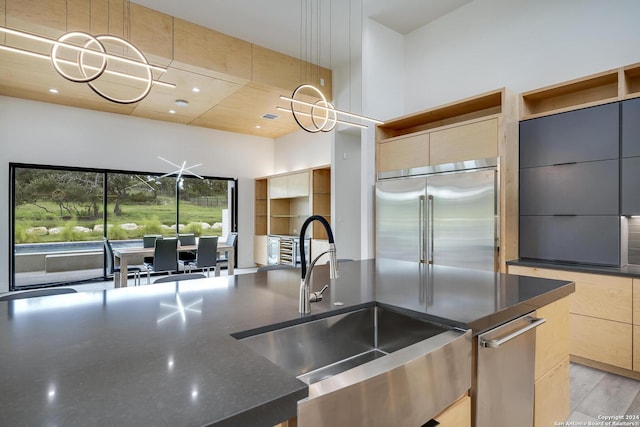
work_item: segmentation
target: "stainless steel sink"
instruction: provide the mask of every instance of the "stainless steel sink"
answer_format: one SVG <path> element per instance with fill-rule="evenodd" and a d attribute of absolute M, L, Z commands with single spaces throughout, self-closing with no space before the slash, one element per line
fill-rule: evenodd
<path fill-rule="evenodd" d="M 309 385 L 309 397 L 298 403 L 298 422 L 302 425 L 421 425 L 469 390 L 471 381 L 471 333 L 439 325 L 390 308 L 374 306 L 244 338 L 240 340 L 256 352 Z"/>

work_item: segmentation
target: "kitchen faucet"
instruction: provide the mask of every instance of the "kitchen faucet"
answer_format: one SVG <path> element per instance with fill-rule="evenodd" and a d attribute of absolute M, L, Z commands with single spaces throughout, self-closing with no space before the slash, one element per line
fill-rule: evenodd
<path fill-rule="evenodd" d="M 299 300 L 299 313 L 304 314 L 310 313 L 310 303 L 322 300 L 322 293 L 328 288 L 328 284 L 324 286 L 321 291 L 310 293 L 310 279 L 312 271 L 317 261 L 325 254 L 329 253 L 329 259 L 330 279 L 334 279 L 339 277 L 337 265 L 335 242 L 330 225 L 324 217 L 317 215 L 313 215 L 306 219 L 301 229 L 300 236 L 301 281 Z M 307 227 L 314 220 L 319 221 L 325 229 L 328 236 L 329 246 L 329 250 L 321 253 L 311 263 L 307 272 L 304 245 L 304 240 Z"/>

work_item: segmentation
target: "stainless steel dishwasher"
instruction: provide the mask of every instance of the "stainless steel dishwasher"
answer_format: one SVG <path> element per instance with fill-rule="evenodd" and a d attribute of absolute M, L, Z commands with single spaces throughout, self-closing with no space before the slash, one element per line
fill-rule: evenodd
<path fill-rule="evenodd" d="M 545 319 L 533 318 L 530 313 L 493 329 L 478 336 L 475 411 L 475 427 L 507 426 L 514 427 L 533 427 L 534 399 L 535 341 L 535 328 L 544 323 Z"/>

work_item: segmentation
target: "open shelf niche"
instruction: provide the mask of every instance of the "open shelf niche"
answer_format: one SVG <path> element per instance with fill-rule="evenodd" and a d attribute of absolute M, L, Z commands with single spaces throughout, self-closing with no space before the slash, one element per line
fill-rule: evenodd
<path fill-rule="evenodd" d="M 313 214 L 323 216 L 331 224 L 331 168 L 322 168 L 320 169 L 313 169 L 312 174 L 313 191 L 312 194 L 312 210 Z M 313 229 L 312 238 L 326 240 L 328 237 L 324 228 L 318 224 L 314 224 Z"/>
<path fill-rule="evenodd" d="M 526 92 L 521 94 L 521 120 L 525 120 L 584 108 L 632 98 L 640 97 L 640 62 L 621 68 L 614 69 L 564 82 Z"/>
<path fill-rule="evenodd" d="M 255 215 L 254 230 L 254 235 L 266 235 L 268 227 L 268 209 L 267 205 L 268 201 L 267 196 L 267 179 L 255 179 L 255 207 L 254 211 Z"/>

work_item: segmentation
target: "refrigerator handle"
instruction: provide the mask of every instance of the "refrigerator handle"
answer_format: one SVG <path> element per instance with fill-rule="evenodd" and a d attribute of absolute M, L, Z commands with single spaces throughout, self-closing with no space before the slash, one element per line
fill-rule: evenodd
<path fill-rule="evenodd" d="M 419 223 L 419 259 L 421 263 L 425 262 L 424 255 L 424 235 L 425 201 L 425 196 L 420 194 L 419 199 L 419 215 L 418 213 Z"/>
<path fill-rule="evenodd" d="M 428 221 L 429 226 L 428 231 L 428 238 L 429 242 L 428 253 L 428 263 L 433 265 L 434 257 L 434 213 L 434 200 L 433 195 L 428 195 L 428 204 L 429 208 Z"/>

